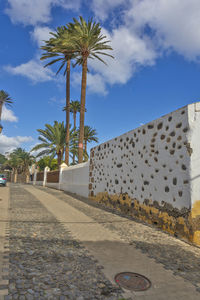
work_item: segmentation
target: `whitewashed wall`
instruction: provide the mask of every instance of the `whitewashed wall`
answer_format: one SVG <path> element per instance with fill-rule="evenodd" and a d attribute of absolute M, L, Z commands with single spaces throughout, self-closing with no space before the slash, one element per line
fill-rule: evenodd
<path fill-rule="evenodd" d="M 35 181 L 35 184 L 41 186 L 43 186 L 43 181 Z"/>
<path fill-rule="evenodd" d="M 178 209 L 187 208 L 191 208 L 190 165 L 191 157 L 189 153 L 188 145 L 188 141 L 191 140 L 195 147 L 196 154 L 192 159 L 192 168 L 197 171 L 192 171 L 192 176 L 198 176 L 200 168 L 200 160 L 199 156 L 200 142 L 200 120 L 199 113 L 194 116 L 194 112 L 195 103 L 175 111 L 160 118 L 91 149 L 90 174 L 90 195 L 95 197 L 98 193 L 105 192 L 112 195 L 126 193 L 133 199 L 137 199 L 141 204 L 146 200 L 157 201 L 161 206 L 167 203 Z M 199 198 L 200 184 L 193 189 Z M 192 127 L 192 118 L 196 120 L 194 125 L 195 129 Z M 199 165 L 195 166 L 198 159 Z M 197 138 L 199 142 L 196 143 Z"/>
<path fill-rule="evenodd" d="M 46 182 L 45 186 L 48 187 L 52 188 L 59 189 L 59 183 L 50 183 Z"/>
<path fill-rule="evenodd" d="M 59 186 L 61 190 L 68 191 L 72 193 L 86 197 L 88 197 L 89 174 L 89 162 L 88 162 L 77 165 L 68 167 L 66 167 L 62 168 L 60 174 L 60 182 Z"/>

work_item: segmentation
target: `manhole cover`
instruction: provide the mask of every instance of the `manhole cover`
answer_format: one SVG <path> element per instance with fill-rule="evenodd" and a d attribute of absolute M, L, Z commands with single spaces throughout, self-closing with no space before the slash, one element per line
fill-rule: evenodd
<path fill-rule="evenodd" d="M 115 278 L 116 283 L 123 288 L 136 291 L 142 291 L 146 290 L 151 287 L 151 283 L 149 279 L 142 275 L 136 273 L 128 272 L 123 272 L 116 275 Z"/>

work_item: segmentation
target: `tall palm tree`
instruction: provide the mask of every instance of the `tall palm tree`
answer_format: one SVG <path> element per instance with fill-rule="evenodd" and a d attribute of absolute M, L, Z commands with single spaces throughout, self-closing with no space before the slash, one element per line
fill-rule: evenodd
<path fill-rule="evenodd" d="M 95 58 L 102 62 L 106 64 L 104 60 L 98 55 L 108 56 L 113 58 L 113 56 L 104 51 L 111 50 L 113 49 L 108 44 L 109 42 L 103 34 L 101 34 L 101 28 L 99 23 L 94 22 L 90 19 L 87 23 L 81 16 L 80 20 L 74 19 L 74 23 L 68 23 L 68 37 L 63 41 L 63 45 L 65 45 L 69 50 L 73 48 L 76 52 L 76 61 L 75 65 L 82 65 L 82 72 L 81 95 L 80 122 L 80 130 L 78 152 L 78 161 L 80 164 L 83 160 L 83 151 L 84 129 L 84 122 L 85 104 L 86 92 L 87 74 L 88 68 L 87 64 L 88 62 L 88 58 L 95 59 Z"/>
<path fill-rule="evenodd" d="M 38 157 L 44 155 L 51 155 L 52 160 L 57 154 L 57 159 L 59 167 L 62 162 L 65 146 L 65 141 L 66 129 L 64 125 L 64 122 L 60 123 L 56 121 L 54 121 L 54 125 L 53 126 L 49 124 L 45 124 L 46 129 L 37 129 L 40 135 L 38 139 L 42 142 L 41 143 L 35 146 L 31 151 L 36 151 L 40 149 L 42 149 L 42 151 L 38 153 L 36 157 Z"/>
<path fill-rule="evenodd" d="M 0 124 L 1 122 L 1 118 L 3 105 L 11 105 L 13 102 L 11 98 L 8 93 L 3 90 L 0 90 Z"/>
<path fill-rule="evenodd" d="M 71 61 L 74 57 L 74 52 L 70 50 L 65 48 L 62 43 L 66 38 L 69 39 L 69 34 L 67 28 L 64 26 L 61 27 L 57 27 L 56 32 L 56 33 L 49 32 L 53 36 L 47 41 L 45 41 L 45 45 L 40 48 L 46 52 L 42 54 L 41 60 L 49 59 L 53 58 L 53 59 L 43 67 L 46 67 L 58 62 L 62 62 L 56 74 L 58 74 L 64 67 L 64 76 L 66 76 L 66 139 L 65 158 L 65 162 L 68 166 L 69 162 L 69 145 L 70 125 L 69 127 L 70 121 L 70 67 Z"/>

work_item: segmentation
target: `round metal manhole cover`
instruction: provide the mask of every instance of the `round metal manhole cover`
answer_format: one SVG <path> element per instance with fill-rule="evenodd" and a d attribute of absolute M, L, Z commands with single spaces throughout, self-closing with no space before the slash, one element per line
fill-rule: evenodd
<path fill-rule="evenodd" d="M 142 275 L 136 273 L 128 272 L 123 272 L 121 273 L 120 273 L 115 276 L 115 280 L 118 285 L 123 288 L 135 291 L 144 291 L 150 288 L 151 287 L 151 283 L 149 279 Z"/>

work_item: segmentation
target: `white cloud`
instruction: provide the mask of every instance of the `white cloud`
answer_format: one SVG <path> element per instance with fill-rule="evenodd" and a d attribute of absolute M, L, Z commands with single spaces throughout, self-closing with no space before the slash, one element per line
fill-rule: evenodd
<path fill-rule="evenodd" d="M 122 21 L 120 26 L 115 26 L 110 32 L 104 29 L 102 31 L 109 39 L 113 48 L 113 52 L 114 60 L 104 57 L 108 64 L 107 68 L 100 62 L 96 60 L 89 62 L 89 66 L 95 72 L 101 75 L 104 83 L 115 84 L 117 83 L 124 84 L 129 80 L 140 67 L 151 65 L 155 63 L 156 59 L 166 51 L 173 50 L 182 55 L 186 58 L 192 60 L 198 60 L 200 57 L 200 0 L 142 0 L 112 0 L 108 2 L 104 0 L 93 0 L 92 4 L 92 8 L 96 16 L 104 20 L 111 14 L 115 8 L 121 9 L 120 17 Z M 111 16 L 111 23 L 114 23 Z"/>
<path fill-rule="evenodd" d="M 89 67 L 88 68 L 94 72 L 88 73 L 87 80 L 88 93 L 107 94 L 107 84 L 113 85 L 114 84 L 124 84 L 130 79 L 140 66 L 146 66 L 154 64 L 157 54 L 154 50 L 151 41 L 146 37 L 142 40 L 133 30 L 133 32 L 124 26 L 115 29 L 110 32 L 103 28 L 102 33 L 110 40 L 113 51 L 109 51 L 108 53 L 113 55 L 114 59 L 104 56 L 99 56 L 104 59 L 107 65 L 104 64 L 96 59 L 88 61 Z M 75 85 L 80 85 L 81 79 L 81 73 L 73 73 L 72 78 L 72 83 Z"/>
<path fill-rule="evenodd" d="M 51 97 L 48 102 L 50 105 L 55 105 L 55 104 L 59 106 L 59 110 L 61 106 L 63 108 L 64 107 L 66 103 L 66 99 L 64 98 Z"/>
<path fill-rule="evenodd" d="M 101 94 L 105 95 L 107 94 L 106 85 L 105 81 L 101 74 L 95 74 L 89 73 L 87 76 L 88 92 L 91 93 Z"/>
<path fill-rule="evenodd" d="M 141 0 L 133 1 L 132 9 L 129 10 L 126 17 L 128 21 L 127 26 L 141 30 L 143 30 L 147 24 L 153 33 L 153 39 L 156 44 L 164 49 L 172 49 L 189 59 L 197 59 L 200 53 L 200 0 Z"/>
<path fill-rule="evenodd" d="M 165 51 L 173 50 L 182 55 L 187 59 L 196 60 L 200 58 L 200 0 L 112 0 L 108 1 L 104 0 L 92 0 L 90 4 L 90 8 L 94 13 L 96 17 L 105 20 L 110 15 L 109 21 L 112 28 L 110 31 L 103 29 L 102 32 L 111 40 L 111 44 L 114 50 L 112 54 L 115 58 L 114 60 L 104 57 L 108 64 L 108 67 L 96 60 L 89 61 L 89 68 L 92 72 L 88 74 L 88 92 L 107 94 L 107 84 L 111 85 L 116 84 L 125 84 L 134 74 L 140 67 L 153 65 L 158 57 L 162 55 Z M 31 24 L 36 26 L 32 33 L 32 37 L 40 47 L 41 41 L 49 38 L 50 27 L 39 25 L 49 21 L 51 17 L 51 10 L 53 6 L 59 6 L 65 9 L 79 9 L 81 0 L 75 0 L 72 2 L 68 0 L 8 0 L 10 6 L 6 10 L 13 22 L 21 22 L 26 25 Z M 15 67 L 7 66 L 6 69 L 13 74 L 25 76 L 35 82 L 41 82 L 53 80 L 57 80 L 53 72 L 49 68 L 44 69 L 38 58 Z M 72 83 L 75 85 L 80 84 L 80 74 L 76 73 L 72 77 Z"/>
<path fill-rule="evenodd" d="M 40 27 L 41 26 L 36 26 L 32 32 L 31 33 L 32 39 L 37 43 L 39 47 L 42 45 L 44 40 L 47 40 L 51 37 L 50 32 L 54 32 L 55 31 L 50 28 L 46 26 Z"/>
<path fill-rule="evenodd" d="M 14 75 L 20 75 L 29 79 L 34 83 L 39 83 L 54 80 L 56 81 L 58 79 L 51 69 L 47 68 L 44 68 L 41 62 L 37 59 L 34 59 L 15 67 L 9 65 L 4 67 L 5 70 L 10 73 Z"/>
<path fill-rule="evenodd" d="M 81 0 L 72 0 L 74 1 L 68 0 L 56 0 L 53 2 L 56 2 L 56 5 L 60 6 L 67 10 L 79 11 L 81 4 Z"/>
<path fill-rule="evenodd" d="M 0 153 L 5 154 L 7 152 L 9 152 L 16 148 L 21 146 L 21 144 L 28 142 L 33 141 L 33 138 L 29 136 L 22 136 L 10 137 L 6 136 L 3 134 L 1 134 L 0 137 Z"/>
<path fill-rule="evenodd" d="M 18 120 L 17 115 L 16 117 L 13 111 L 8 109 L 4 106 L 3 105 L 2 116 L 2 121 L 14 122 L 18 122 Z"/>
<path fill-rule="evenodd" d="M 91 60 L 88 65 L 94 70 L 102 75 L 105 81 L 111 84 L 119 83 L 123 84 L 127 82 L 131 77 L 136 70 L 138 66 L 152 65 L 155 61 L 156 55 L 149 40 L 147 39 L 140 39 L 134 32 L 128 31 L 130 30 L 124 26 L 115 29 L 110 33 L 104 29 L 103 32 L 111 42 L 111 45 L 114 51 L 109 51 L 108 53 L 113 55 L 115 59 L 103 57 L 106 62 L 107 62 L 107 66 L 100 62 L 96 60 Z"/>
<path fill-rule="evenodd" d="M 87 92 L 89 93 L 93 93 L 106 95 L 107 93 L 106 87 L 106 83 L 104 79 L 101 74 L 96 74 L 88 73 L 87 76 Z M 81 83 L 81 73 L 75 72 L 72 75 L 72 85 L 74 86 L 78 86 L 80 89 Z"/>
<path fill-rule="evenodd" d="M 80 0 L 40 0 L 8 0 L 8 6 L 5 11 L 11 19 L 12 23 L 21 23 L 25 25 L 35 25 L 43 23 L 43 24 L 49 22 L 51 19 L 51 10 L 53 6 L 59 6 L 65 9 L 69 9 L 77 11 L 80 7 Z"/>
<path fill-rule="evenodd" d="M 112 11 L 117 7 L 121 5 L 126 6 L 129 2 L 129 0 L 93 0 L 91 2 L 91 8 L 95 14 L 97 18 L 102 19 L 100 20 L 105 20 L 108 16 L 111 11 Z"/>

